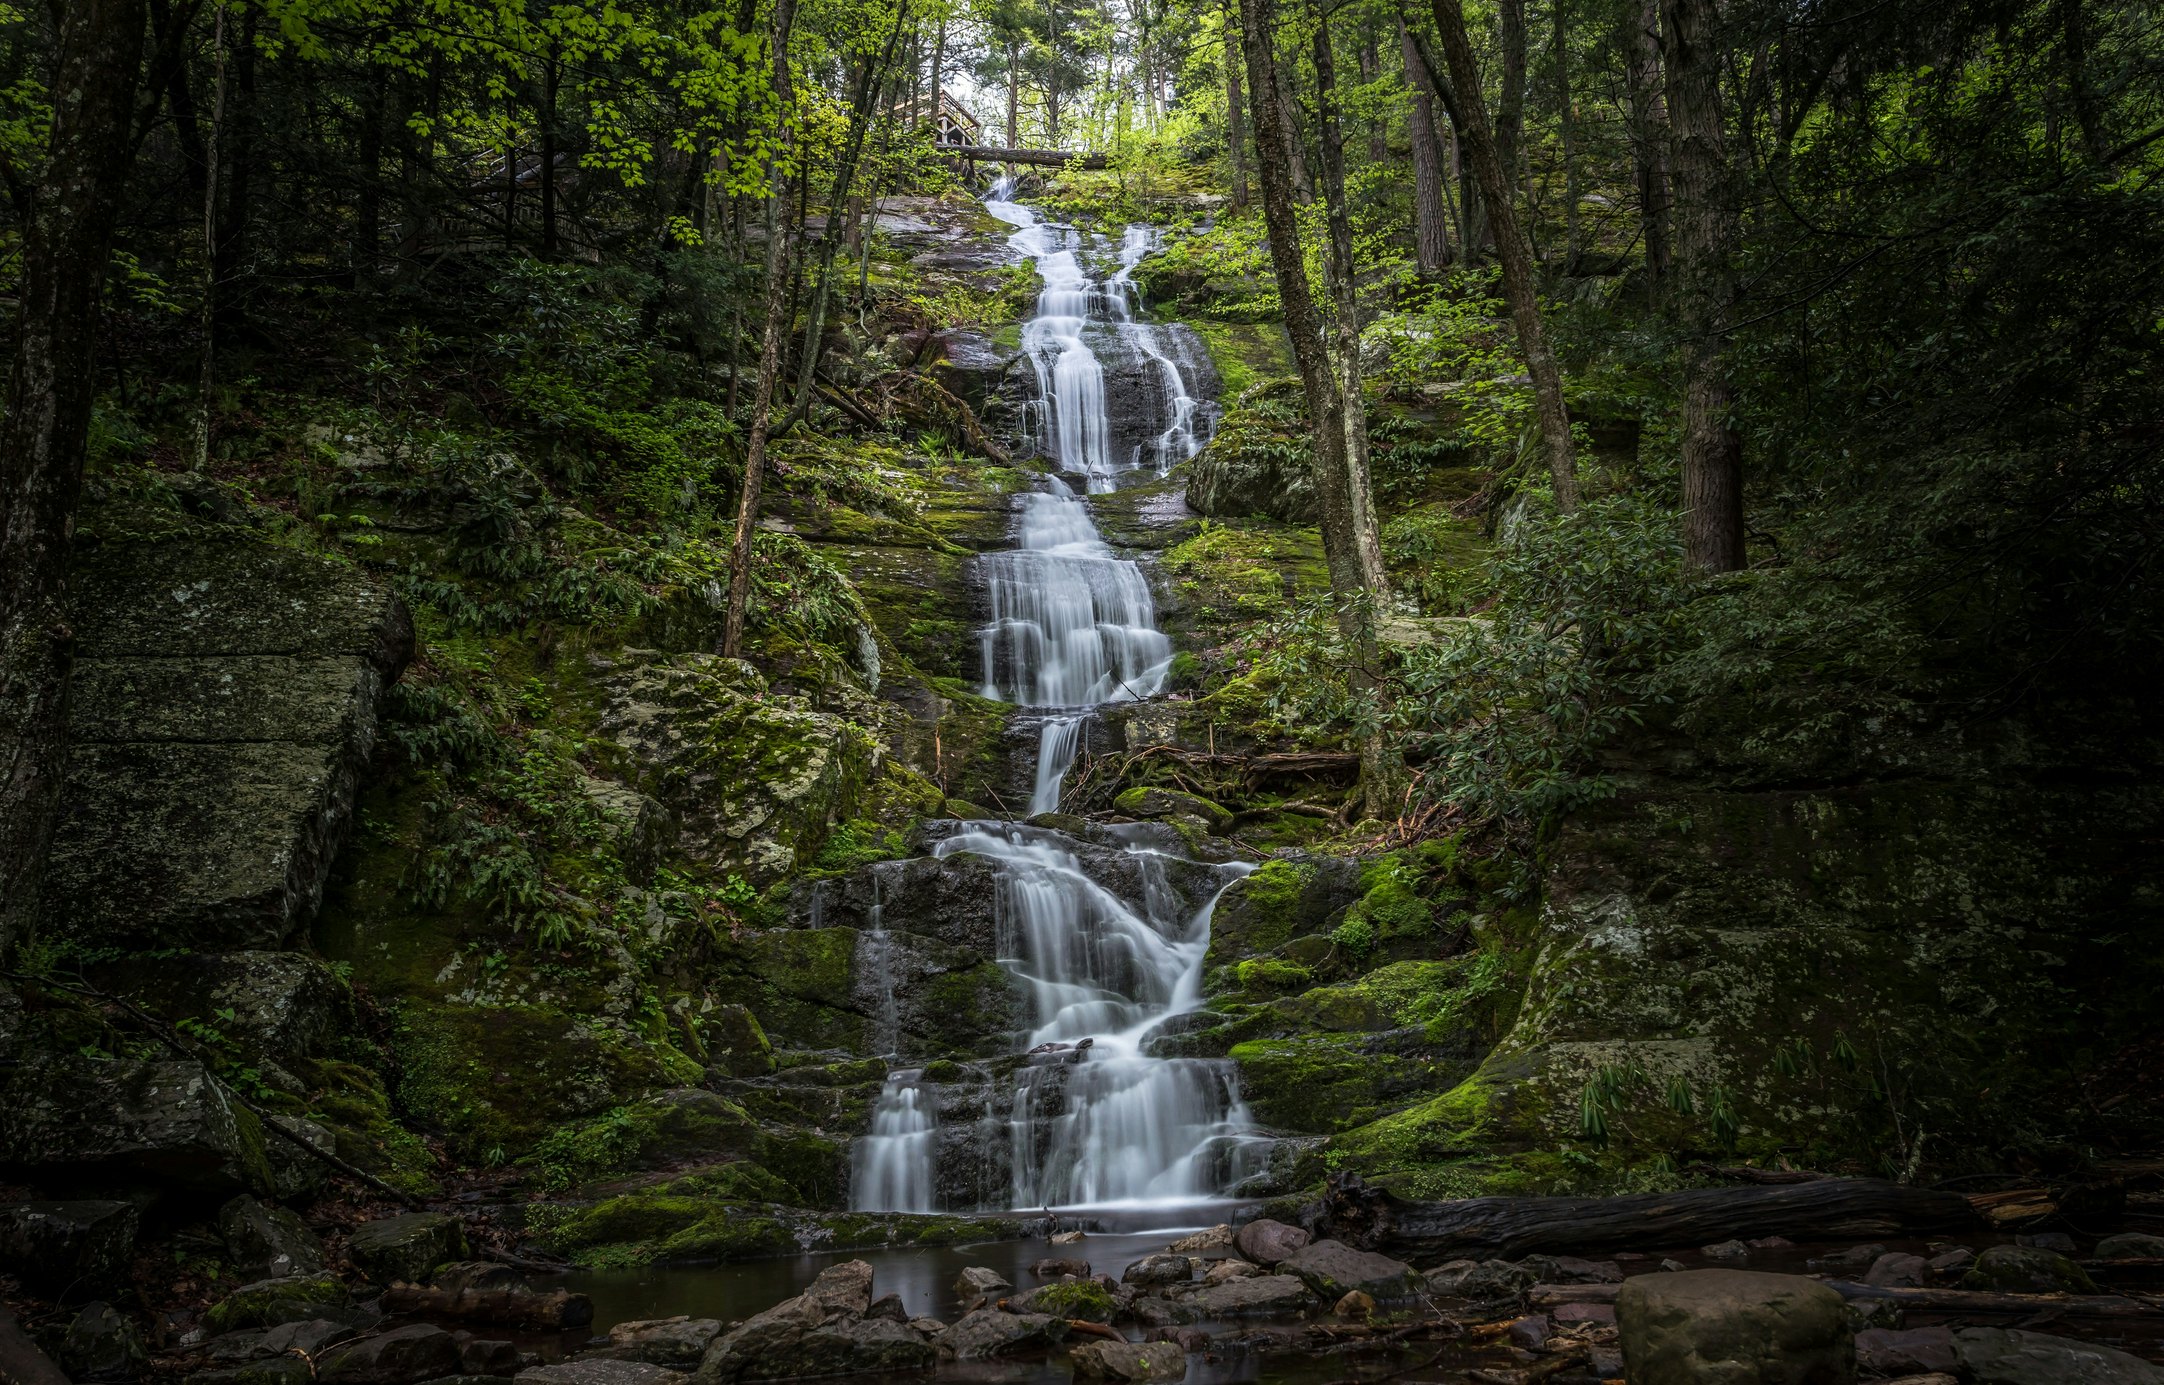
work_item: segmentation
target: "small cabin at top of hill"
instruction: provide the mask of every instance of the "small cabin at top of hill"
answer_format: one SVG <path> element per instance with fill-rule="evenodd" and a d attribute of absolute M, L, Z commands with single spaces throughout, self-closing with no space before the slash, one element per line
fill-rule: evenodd
<path fill-rule="evenodd" d="M 982 123 L 946 89 L 941 88 L 936 95 L 936 104 L 931 95 L 920 96 L 912 101 L 897 103 L 892 109 L 894 115 L 912 125 L 921 124 L 928 119 L 936 121 L 935 141 L 947 145 L 979 146 L 983 144 Z"/>

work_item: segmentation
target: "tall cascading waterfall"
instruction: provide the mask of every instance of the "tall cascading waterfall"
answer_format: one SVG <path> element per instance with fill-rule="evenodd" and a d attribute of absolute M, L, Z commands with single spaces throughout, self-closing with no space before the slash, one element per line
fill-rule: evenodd
<path fill-rule="evenodd" d="M 1242 864 L 1204 866 L 1176 852 L 1177 834 L 1145 824 L 1101 833 L 1118 855 L 1120 891 L 1092 875 L 1081 840 L 1047 828 L 993 821 L 970 823 L 937 844 L 937 858 L 973 854 L 995 862 L 1000 960 L 1026 994 L 1031 1024 L 1007 1102 L 978 1119 L 1005 1126 L 1010 1208 L 1192 1201 L 1221 1190 L 1243 1170 L 1252 1123 L 1227 1062 L 1150 1057 L 1144 1039 L 1167 1019 L 1197 1007 L 1211 913 L 1223 889 L 1250 869 Z M 1042 711 L 1030 815 L 1054 811 L 1093 707 L 1148 697 L 1161 690 L 1172 651 L 1142 572 L 1107 546 L 1071 476 L 1093 494 L 1113 490 L 1122 472 L 1165 470 L 1206 442 L 1211 409 L 1189 384 L 1199 373 L 1186 342 L 1135 318 L 1133 270 L 1156 242 L 1149 228 L 1128 227 L 1113 276 L 1099 284 L 1083 270 L 1074 238 L 1009 199 L 1004 179 L 985 204 L 992 215 L 1017 227 L 1008 244 L 1035 264 L 1045 286 L 1021 340 L 1038 385 L 1027 419 L 1037 449 L 1060 466 L 1043 491 L 1021 497 L 1017 548 L 980 560 L 991 612 L 982 640 L 984 694 Z M 892 1072 L 853 1158 L 852 1205 L 865 1210 L 930 1210 L 938 1199 L 936 1103 L 918 1068 Z M 1116 458 L 1103 367 L 1092 338 L 1149 363 L 1148 440 Z"/>

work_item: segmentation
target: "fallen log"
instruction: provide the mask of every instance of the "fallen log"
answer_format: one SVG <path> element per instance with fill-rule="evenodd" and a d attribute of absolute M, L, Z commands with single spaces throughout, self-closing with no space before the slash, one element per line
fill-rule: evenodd
<path fill-rule="evenodd" d="M 1953 1289 L 1881 1287 L 1856 1282 L 1822 1281 L 1847 1299 L 1865 1301 L 1889 1301 L 1911 1310 L 1953 1314 L 2024 1315 L 2042 1312 L 2079 1317 L 2164 1317 L 2164 1306 L 2124 1295 L 2027 1294 Z M 1526 1290 L 1526 1301 L 1531 1308 L 1548 1309 L 1574 1303 L 1614 1304 L 1621 1286 L 1616 1284 L 1537 1284 Z"/>
<path fill-rule="evenodd" d="M 548 1331 L 587 1326 L 593 1321 L 593 1304 L 587 1296 L 560 1289 L 542 1293 L 523 1288 L 467 1289 L 450 1290 L 396 1283 L 383 1293 L 382 1306 L 386 1315 L 413 1314 Z"/>
<path fill-rule="evenodd" d="M 1697 1246 L 1725 1240 L 1780 1236 L 1795 1240 L 1859 1239 L 1977 1227 L 1980 1217 L 1963 1196 L 1871 1180 L 1828 1179 L 1797 1184 L 1703 1189 L 1609 1197 L 1488 1197 L 1429 1203 L 1403 1201 L 1348 1174 L 1334 1177 L 1322 1198 L 1303 1212 L 1302 1223 L 1315 1235 L 1429 1264 L 1457 1258 L 1516 1258 L 1536 1252 L 1591 1253 L 1639 1247 Z"/>
<path fill-rule="evenodd" d="M 1041 150 L 969 145 L 940 145 L 939 151 L 973 160 L 1039 166 L 1066 167 L 1078 160 L 1083 169 L 1098 170 L 1107 167 L 1107 156 L 1101 152 L 1084 153 L 1054 150 Z"/>

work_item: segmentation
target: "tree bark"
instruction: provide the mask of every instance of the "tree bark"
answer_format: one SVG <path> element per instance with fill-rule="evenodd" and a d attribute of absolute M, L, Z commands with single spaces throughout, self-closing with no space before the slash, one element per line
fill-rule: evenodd
<path fill-rule="evenodd" d="M 45 865 L 67 759 L 67 703 L 74 642 L 65 606 L 67 564 L 95 388 L 94 364 L 101 293 L 127 161 L 146 16 L 145 0 L 73 0 L 63 8 L 54 76 L 47 175 L 23 239 L 18 335 L 0 434 L 0 964 L 8 964 L 30 940 L 37 920 Z"/>
<path fill-rule="evenodd" d="M 215 348 L 219 278 L 218 213 L 221 141 L 225 116 L 227 55 L 226 50 L 227 7 L 222 0 L 215 7 L 212 38 L 214 75 L 210 124 L 204 143 L 205 159 L 202 206 L 202 251 L 204 260 L 199 318 L 199 347 L 197 393 L 190 463 L 199 473 L 208 469 L 211 440 L 213 397 L 215 389 Z"/>
<path fill-rule="evenodd" d="M 1368 442 L 1360 372 L 1360 330 L 1356 271 L 1346 192 L 1343 120 L 1336 94 L 1333 44 L 1327 19 L 1319 14 L 1312 49 L 1316 74 L 1323 189 L 1328 235 L 1325 275 L 1335 301 L 1340 410 L 1345 440 L 1345 462 L 1354 537 L 1357 545 L 1363 584 L 1376 604 L 1388 601 L 1388 579 L 1381 555 L 1368 466 Z"/>
<path fill-rule="evenodd" d="M 760 358 L 748 428 L 744 470 L 730 561 L 730 577 L 721 653 L 731 658 L 740 655 L 749 593 L 753 541 L 758 520 L 772 408 L 780 372 L 781 345 L 791 315 L 786 227 L 787 177 L 784 159 L 777 157 L 770 163 L 766 218 L 764 317 Z M 795 0 L 776 0 L 769 37 L 772 66 L 770 85 L 776 116 L 776 149 L 785 155 L 792 140 L 792 85 L 788 48 L 795 12 Z"/>
<path fill-rule="evenodd" d="M 1574 117 L 1565 0 L 1551 0 L 1553 47 L 1558 106 L 1558 131 L 1565 186 L 1565 216 L 1567 264 L 1574 273 L 1583 253 L 1580 208 L 1581 191 L 1575 153 Z"/>
<path fill-rule="evenodd" d="M 1540 1252 L 1597 1253 L 1638 1247 L 1653 1248 L 1780 1235 L 1798 1240 L 1910 1235 L 1983 1226 L 1982 1218 L 1962 1196 L 1871 1180 L 1832 1179 L 1778 1186 L 1703 1189 L 1609 1197 L 1484 1197 L 1442 1202 L 1407 1202 L 1341 1174 L 1301 1219 L 1316 1235 L 1422 1262 L 1464 1257 L 1513 1259 Z"/>
<path fill-rule="evenodd" d="M 1456 89 L 1461 142 L 1479 180 L 1502 271 L 1504 293 L 1534 389 L 1537 418 L 1559 509 L 1568 514 L 1578 506 L 1575 460 L 1559 368 L 1540 319 L 1530 245 L 1519 226 L 1505 168 L 1489 127 L 1477 66 L 1464 19 L 1461 0 L 1431 0 L 1452 87 Z"/>
<path fill-rule="evenodd" d="M 1497 112 L 1494 124 L 1494 138 L 1514 204 L 1522 184 L 1524 165 L 1522 144 L 1527 83 L 1527 37 L 1524 0 L 1497 0 L 1501 75 Z M 1467 100 L 1479 99 L 1482 88 L 1475 86 L 1467 89 L 1464 80 L 1454 77 Z"/>
<path fill-rule="evenodd" d="M 1626 79 L 1635 180 L 1647 272 L 1657 298 L 1672 273 L 1669 228 L 1669 186 L 1667 113 L 1662 91 L 1659 46 L 1659 0 L 1641 0 L 1626 21 Z"/>
<path fill-rule="evenodd" d="M 1451 263 L 1450 218 L 1445 199 L 1445 152 L 1437 131 L 1435 92 L 1401 13 L 1397 23 L 1407 85 L 1411 95 L 1411 111 L 1408 123 L 1414 175 L 1415 244 L 1417 269 L 1424 275 L 1440 274 Z"/>
<path fill-rule="evenodd" d="M 1732 422 L 1733 402 L 1726 337 L 1735 291 L 1731 260 L 1737 217 L 1727 153 L 1720 83 L 1722 61 L 1716 0 L 1662 0 L 1676 222 L 1674 306 L 1684 337 L 1685 394 L 1681 451 L 1686 561 L 1707 573 L 1740 570 L 1746 563 L 1742 481 L 1742 441 Z"/>
<path fill-rule="evenodd" d="M 1244 103 L 1236 9 L 1228 0 L 1224 13 L 1226 109 L 1228 155 L 1231 179 L 1231 200 L 1234 210 L 1245 210 L 1249 200 Z"/>

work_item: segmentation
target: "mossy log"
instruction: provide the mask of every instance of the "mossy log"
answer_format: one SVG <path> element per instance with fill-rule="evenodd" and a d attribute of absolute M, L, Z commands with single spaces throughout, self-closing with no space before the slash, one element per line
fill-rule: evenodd
<path fill-rule="evenodd" d="M 940 145 L 938 151 L 971 160 L 1055 167 L 1064 167 L 1079 159 L 1083 169 L 1102 169 L 1107 167 L 1107 156 L 1102 152 L 1082 153 L 1069 151 L 962 145 Z"/>
<path fill-rule="evenodd" d="M 1915 1234 L 1980 1227 L 1983 1221 L 1965 1197 L 1871 1180 L 1829 1179 L 1790 1185 L 1700 1189 L 1607 1197 L 1487 1197 L 1438 1202 L 1408 1202 L 1366 1185 L 1355 1175 L 1340 1175 L 1302 1218 L 1314 1235 L 1425 1262 L 1481 1255 L 1511 1259 L 1538 1252 L 1590 1253 L 1634 1247 L 1692 1246 L 1731 1239 L 1773 1236 L 1817 1240 Z"/>
<path fill-rule="evenodd" d="M 2164 1317 L 2164 1306 L 2129 1296 L 2020 1293 L 1939 1288 L 1887 1287 L 1840 1281 L 1822 1281 L 1845 1298 L 1861 1302 L 1892 1302 L 1907 1310 L 1936 1313 L 2025 1317 L 2036 1313 L 2089 1318 Z M 1617 1284 L 1538 1284 L 1526 1290 L 1526 1303 L 1533 1309 L 1549 1309 L 1567 1304 L 1614 1304 L 1621 1286 Z"/>

